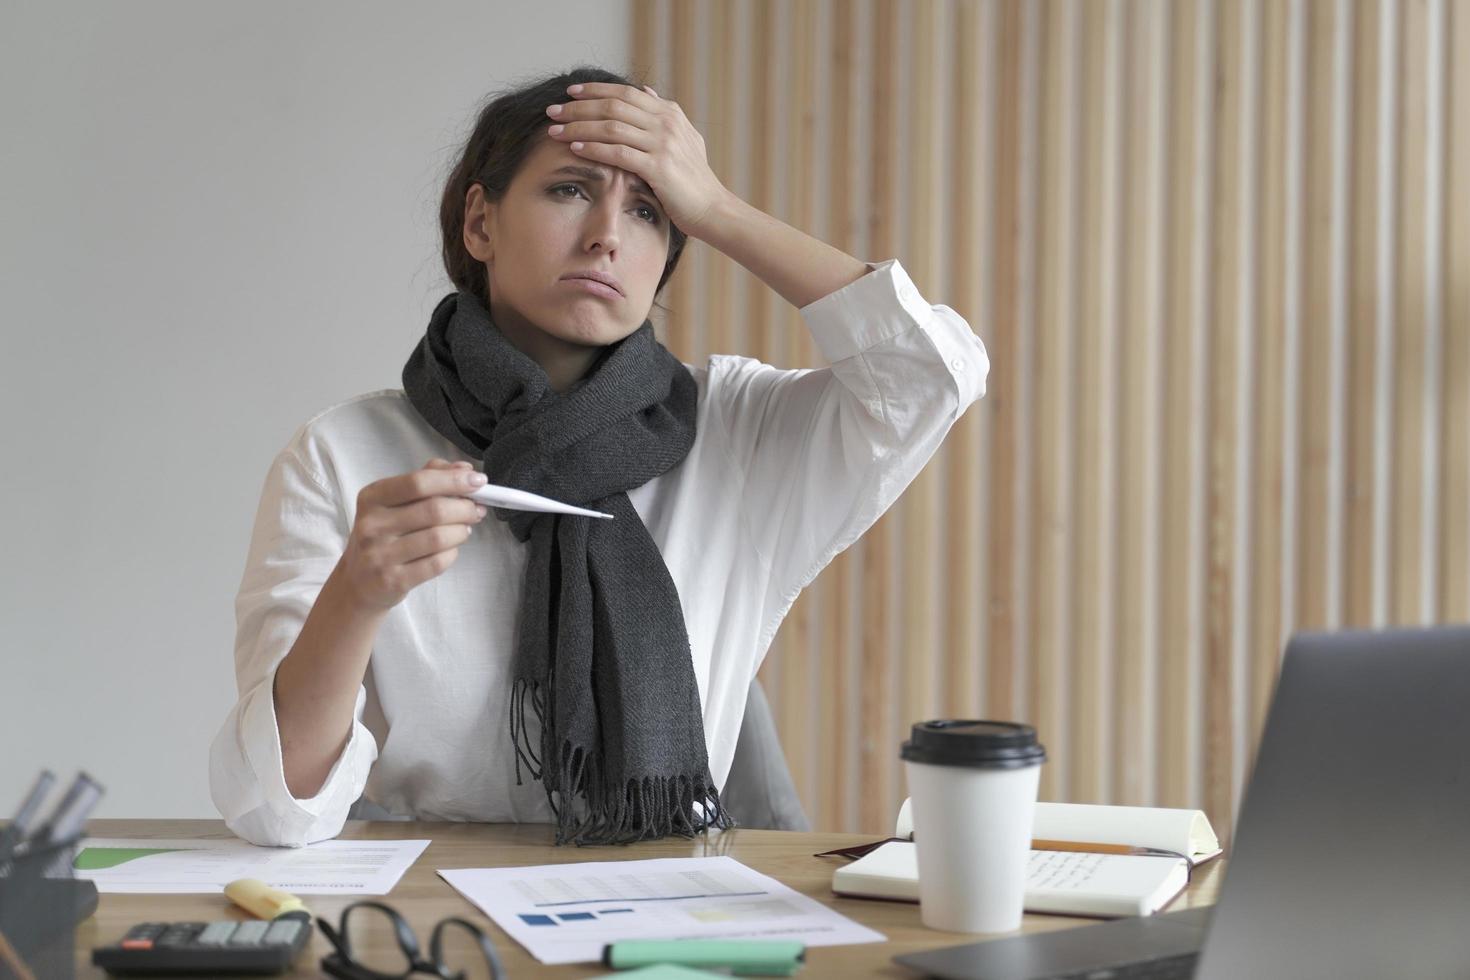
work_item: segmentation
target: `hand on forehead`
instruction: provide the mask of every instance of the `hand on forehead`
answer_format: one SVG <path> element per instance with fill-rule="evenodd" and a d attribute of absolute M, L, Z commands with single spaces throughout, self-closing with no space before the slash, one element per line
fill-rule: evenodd
<path fill-rule="evenodd" d="M 545 113 L 553 121 L 546 133 L 588 163 L 614 168 L 642 177 L 670 220 L 687 234 L 699 237 L 704 227 L 716 219 L 715 206 L 730 195 L 709 166 L 704 140 L 676 102 L 658 97 L 651 89 L 611 83 L 583 83 L 567 86 L 568 101 L 549 105 Z"/>

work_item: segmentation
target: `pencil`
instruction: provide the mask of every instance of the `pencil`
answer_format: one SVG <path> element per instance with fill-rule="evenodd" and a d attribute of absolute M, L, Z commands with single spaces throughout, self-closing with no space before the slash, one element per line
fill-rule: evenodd
<path fill-rule="evenodd" d="M 1154 855 L 1159 853 L 1153 849 L 1117 844 L 1067 841 L 1040 839 L 1032 839 L 1031 848 L 1037 850 L 1114 854 L 1127 855 Z"/>

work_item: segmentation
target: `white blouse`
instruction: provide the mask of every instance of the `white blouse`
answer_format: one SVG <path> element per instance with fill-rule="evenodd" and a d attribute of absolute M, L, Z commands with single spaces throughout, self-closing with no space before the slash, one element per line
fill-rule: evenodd
<path fill-rule="evenodd" d="M 493 514 L 477 526 L 448 571 L 416 588 L 388 613 L 377 635 L 348 741 L 317 795 L 298 800 L 287 790 L 272 695 L 275 670 L 291 648 L 323 584 L 346 548 L 359 490 L 375 480 L 421 468 L 430 458 L 465 459 L 466 455 L 423 421 L 400 389 L 365 394 L 329 408 L 303 425 L 276 457 L 265 481 L 237 601 L 236 671 L 240 695 L 210 747 L 212 799 L 233 832 L 257 844 L 298 846 L 337 835 L 358 796 L 415 819 L 502 822 L 552 822 L 544 789 L 528 776 L 516 785 L 507 700 L 527 549 Z M 714 356 L 692 372 L 698 384 L 697 436 L 683 463 L 629 493 L 677 585 L 692 653 L 712 777 L 722 787 L 730 769 L 748 688 L 783 617 L 803 587 L 876 521 L 928 461 L 960 414 L 983 394 L 989 362 L 981 342 L 955 310 L 922 299 L 897 259 L 872 264 L 867 275 L 799 310 L 830 369 L 781 370 L 742 356 Z"/>

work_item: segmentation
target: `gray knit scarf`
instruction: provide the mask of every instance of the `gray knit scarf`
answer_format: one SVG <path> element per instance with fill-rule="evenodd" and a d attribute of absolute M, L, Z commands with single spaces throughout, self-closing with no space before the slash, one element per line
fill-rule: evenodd
<path fill-rule="evenodd" d="M 699 697 L 677 588 L 651 536 L 626 493 L 681 463 L 694 441 L 697 387 L 685 367 L 656 340 L 649 321 L 625 339 L 603 349 L 588 376 L 567 392 L 556 393 L 539 365 L 507 341 L 480 300 L 463 290 L 441 300 L 401 376 L 408 399 L 428 423 L 467 454 L 481 458 L 491 481 L 615 515 L 613 520 L 496 509 L 496 514 L 529 549 L 513 674 L 510 721 L 519 784 L 522 764 L 542 782 L 557 819 L 556 842 L 584 844 L 625 843 L 731 825 L 709 772 Z M 539 724 L 539 746 L 526 722 L 528 704 Z"/>

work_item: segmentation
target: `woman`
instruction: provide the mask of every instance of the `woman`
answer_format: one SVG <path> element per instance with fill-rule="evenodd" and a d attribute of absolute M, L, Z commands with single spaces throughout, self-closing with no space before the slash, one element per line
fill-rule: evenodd
<path fill-rule="evenodd" d="M 781 620 L 802 588 L 879 517 L 937 449 L 950 426 L 982 394 L 988 362 L 982 345 L 955 311 L 924 302 L 896 260 L 867 265 L 762 213 L 726 189 L 707 166 L 703 140 L 676 104 L 609 72 L 582 68 L 504 96 L 486 105 L 446 188 L 441 212 L 445 266 L 457 291 L 440 302 L 403 371 L 404 388 L 362 395 L 311 418 L 277 457 L 267 477 L 237 604 L 237 673 L 241 696 L 211 747 L 211 793 L 231 829 L 254 843 L 298 845 L 336 835 L 359 794 L 393 812 L 428 819 L 555 822 L 558 842 L 622 842 L 728 824 L 721 800 L 750 683 Z M 676 266 L 687 235 L 703 240 L 739 262 L 799 309 L 830 369 L 786 371 L 733 355 L 683 366 L 655 340 L 647 313 Z M 488 479 L 615 515 L 612 521 L 485 509 L 467 497 Z"/>

